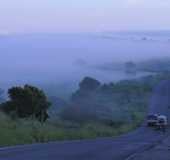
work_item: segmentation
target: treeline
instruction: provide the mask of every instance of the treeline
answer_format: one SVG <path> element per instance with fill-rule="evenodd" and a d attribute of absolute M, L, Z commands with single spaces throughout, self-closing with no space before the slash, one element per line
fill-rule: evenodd
<path fill-rule="evenodd" d="M 70 106 L 64 109 L 61 113 L 62 118 L 70 120 L 80 121 L 95 120 L 103 121 L 111 123 L 117 122 L 118 123 L 126 122 L 130 122 L 134 120 L 134 115 L 139 113 L 143 114 L 146 110 L 147 103 L 150 94 L 152 90 L 151 86 L 141 82 L 137 81 L 122 81 L 117 83 L 101 84 L 99 81 L 89 77 L 85 77 L 79 84 L 79 88 L 76 92 L 72 94 L 70 102 Z"/>
<path fill-rule="evenodd" d="M 166 79 L 170 79 L 170 74 L 162 74 L 150 76 L 145 77 L 133 80 L 125 80 L 115 83 L 102 84 L 102 83 L 95 79 L 90 77 L 85 77 L 79 84 L 79 89 L 73 93 L 68 101 L 63 100 L 55 97 L 49 98 L 45 95 L 44 91 L 38 88 L 33 86 L 27 85 L 20 87 L 13 87 L 8 90 L 8 95 L 9 99 L 0 104 L 0 110 L 11 117 L 13 119 L 21 118 L 22 119 L 28 118 L 35 119 L 43 123 L 49 118 L 57 117 L 57 119 L 73 121 L 80 122 L 95 121 L 99 121 L 113 123 L 118 123 L 127 122 L 131 123 L 140 117 L 144 116 L 147 108 L 149 99 L 153 88 L 161 81 Z M 54 107 L 57 106 L 56 114 L 50 114 Z"/>
<path fill-rule="evenodd" d="M 128 123 L 132 123 L 142 119 L 145 115 L 149 104 L 150 96 L 152 95 L 152 91 L 155 86 L 161 82 L 159 81 L 170 79 L 170 73 L 163 73 L 161 74 L 148 76 L 132 80 L 124 80 L 114 83 L 102 84 L 97 80 L 90 77 L 86 77 L 81 81 L 79 85 L 79 89 L 74 93 L 72 95 L 69 102 L 68 106 L 60 112 L 60 117 L 70 120 L 77 121 L 97 120 L 101 121 L 119 123 L 125 122 Z"/>
<path fill-rule="evenodd" d="M 21 87 L 13 87 L 8 90 L 8 95 L 9 99 L 0 105 L 0 110 L 11 117 L 13 119 L 18 119 L 16 118 L 25 119 L 29 118 L 31 119 L 40 121 L 42 123 L 46 121 L 51 116 L 57 116 L 59 119 L 80 122 L 98 121 L 110 123 L 116 123 L 131 122 L 135 119 L 134 117 L 139 114 L 143 114 L 145 112 L 148 98 L 148 96 L 151 92 L 152 88 L 148 83 L 144 83 L 139 81 L 123 81 L 116 83 L 102 84 L 97 80 L 90 77 L 86 77 L 79 83 L 79 89 L 72 94 L 69 101 L 65 102 L 58 99 L 56 101 L 60 104 L 54 104 L 55 98 L 53 98 L 53 103 L 49 102 L 48 98 L 42 90 L 36 87 L 28 85 Z M 49 109 L 52 103 L 53 108 L 56 105 L 64 105 L 57 108 L 61 111 L 58 111 L 56 115 L 49 114 Z"/>

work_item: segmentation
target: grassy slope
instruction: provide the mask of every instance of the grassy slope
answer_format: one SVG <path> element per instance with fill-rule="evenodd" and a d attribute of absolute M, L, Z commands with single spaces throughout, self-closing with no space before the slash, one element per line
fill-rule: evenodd
<path fill-rule="evenodd" d="M 140 120 L 135 124 L 122 124 L 122 125 L 118 127 L 109 126 L 97 122 L 93 122 L 84 124 L 79 124 L 68 122 L 54 122 L 56 123 L 47 122 L 43 125 L 38 122 L 29 120 L 12 120 L 6 116 L 1 113 L 0 114 L 0 146 L 4 146 L 22 144 L 28 144 L 40 142 L 45 142 L 63 140 L 83 139 L 101 137 L 116 136 L 127 132 L 133 129 L 138 125 L 140 124 Z"/>

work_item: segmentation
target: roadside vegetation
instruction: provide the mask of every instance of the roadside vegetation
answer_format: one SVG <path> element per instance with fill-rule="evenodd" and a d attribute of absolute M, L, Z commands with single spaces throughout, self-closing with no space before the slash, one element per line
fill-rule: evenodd
<path fill-rule="evenodd" d="M 43 91 L 35 87 L 28 85 L 21 87 L 14 87 L 8 90 L 9 99 L 1 104 L 0 121 L 0 146 L 14 145 L 21 144 L 40 143 L 52 141 L 82 139 L 102 137 L 113 137 L 130 131 L 140 126 L 143 121 L 147 111 L 148 104 L 153 88 L 162 80 L 170 79 L 170 74 L 166 73 L 153 76 L 149 76 L 133 80 L 125 80 L 117 83 L 103 84 L 97 80 L 90 77 L 86 77 L 79 83 L 79 89 L 72 94 L 69 101 L 65 102 L 57 99 L 63 107 L 61 106 L 56 109 L 53 114 L 53 106 L 55 109 L 55 103 L 51 100 L 51 104 Z M 52 100 L 55 100 L 54 96 Z"/>
<path fill-rule="evenodd" d="M 99 122 L 79 123 L 67 121 L 60 121 L 50 122 L 48 121 L 43 124 L 42 124 L 38 121 L 33 120 L 29 119 L 21 120 L 22 119 L 15 120 L 15 121 L 10 118 L 2 113 L 0 115 L 0 146 L 8 146 L 13 145 L 24 144 L 41 143 L 53 141 L 69 140 L 82 139 L 88 139 L 100 137 L 113 137 L 127 132 L 135 128 L 136 126 L 128 124 L 123 124 L 114 126 L 114 125 L 110 126 Z"/>

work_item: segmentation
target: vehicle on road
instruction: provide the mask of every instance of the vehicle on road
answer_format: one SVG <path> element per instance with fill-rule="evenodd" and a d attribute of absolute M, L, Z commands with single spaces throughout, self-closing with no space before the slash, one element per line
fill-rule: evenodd
<path fill-rule="evenodd" d="M 152 127 L 156 126 L 158 123 L 158 117 L 160 117 L 156 114 L 151 114 L 147 116 L 147 126 Z"/>
<path fill-rule="evenodd" d="M 154 127 L 159 130 L 165 131 L 168 125 L 168 120 L 166 116 L 165 115 L 151 114 L 147 116 L 147 126 L 150 127 Z"/>
<path fill-rule="evenodd" d="M 164 133 L 166 129 L 168 124 L 168 120 L 166 116 L 162 115 L 160 115 L 159 117 L 158 115 L 158 120 L 156 125 L 157 127 L 157 129 L 162 130 Z"/>

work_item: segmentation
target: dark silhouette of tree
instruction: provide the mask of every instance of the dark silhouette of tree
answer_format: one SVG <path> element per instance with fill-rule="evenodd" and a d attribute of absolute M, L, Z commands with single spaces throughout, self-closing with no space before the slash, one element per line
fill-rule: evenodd
<path fill-rule="evenodd" d="M 35 118 L 42 122 L 46 121 L 49 116 L 48 115 L 47 110 L 50 106 L 50 104 L 48 101 L 46 96 L 43 91 L 35 87 L 28 85 L 23 86 L 25 87 L 14 87 L 8 90 L 8 92 L 10 100 L 2 104 L 1 103 L 2 109 L 3 111 L 8 114 L 14 114 L 14 112 L 16 116 L 20 118 L 25 118 L 30 117 Z"/>
<path fill-rule="evenodd" d="M 94 90 L 98 88 L 101 84 L 98 80 L 88 77 L 86 77 L 80 82 L 79 86 L 81 91 L 82 90 Z"/>
<path fill-rule="evenodd" d="M 77 101 L 81 101 L 81 103 L 82 103 L 83 98 L 86 102 L 87 98 L 89 102 L 90 95 L 94 92 L 95 92 L 100 88 L 101 84 L 98 80 L 88 77 L 85 77 L 79 84 L 79 88 L 76 92 L 72 94 L 71 100 L 74 102 Z"/>

